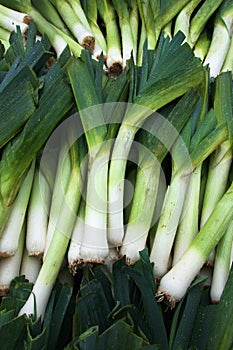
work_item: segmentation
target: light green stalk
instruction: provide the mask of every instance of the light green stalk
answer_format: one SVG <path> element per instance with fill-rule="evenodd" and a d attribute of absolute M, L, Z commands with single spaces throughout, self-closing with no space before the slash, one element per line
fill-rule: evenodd
<path fill-rule="evenodd" d="M 201 172 L 202 166 L 200 165 L 192 172 L 186 195 L 184 201 L 184 206 L 183 206 L 180 220 L 175 239 L 174 250 L 173 255 L 172 266 L 179 260 L 190 245 L 193 239 L 198 232 L 198 222 L 199 214 L 198 216 L 199 206 L 199 192 L 201 177 Z"/>
<path fill-rule="evenodd" d="M 143 20 L 141 20 L 141 27 L 139 40 L 137 56 L 137 65 L 140 66 L 142 65 L 143 57 L 143 49 L 147 36 L 145 22 L 143 17 Z"/>
<path fill-rule="evenodd" d="M 195 15 L 192 19 L 190 24 L 190 28 L 188 40 L 189 45 L 192 47 L 196 44 L 197 41 L 207 22 L 214 12 L 216 11 L 223 1 L 224 0 L 206 0 L 202 5 Z"/>
<path fill-rule="evenodd" d="M 229 276 L 230 269 L 232 264 L 231 253 L 232 253 L 233 235 L 233 221 L 231 221 L 228 228 L 219 242 L 216 248 L 215 260 L 214 263 L 212 279 L 210 291 L 210 296 L 213 303 L 218 303 L 220 300 L 227 281 Z"/>
<path fill-rule="evenodd" d="M 15 200 L 13 206 L 10 216 L 4 229 L 2 235 L 0 239 L 0 256 L 5 257 L 14 255 L 17 250 L 21 230 L 25 220 L 26 211 L 28 206 L 33 180 L 35 165 L 35 159 L 26 175 Z"/>
<path fill-rule="evenodd" d="M 162 31 L 165 37 L 169 37 L 171 40 L 173 35 L 172 32 L 172 21 L 171 21 L 169 22 L 168 22 L 164 28 L 163 27 Z"/>
<path fill-rule="evenodd" d="M 48 250 L 51 243 L 54 232 L 55 232 L 56 226 L 59 220 L 60 214 L 64 199 L 65 194 L 69 181 L 71 173 L 71 161 L 70 157 L 65 155 L 68 155 L 68 145 L 66 140 L 62 139 L 62 144 L 61 142 L 60 149 L 58 159 L 57 169 L 55 179 L 54 186 L 52 194 L 51 203 L 50 209 L 48 215 L 49 213 L 48 223 L 46 233 L 46 240 L 44 250 L 43 259 L 45 259 Z"/>
<path fill-rule="evenodd" d="M 227 53 L 225 59 L 224 63 L 221 70 L 223 72 L 229 71 L 233 72 L 233 59 L 232 61 L 233 53 L 233 34 L 231 37 L 230 45 Z"/>
<path fill-rule="evenodd" d="M 134 56 L 136 59 L 137 55 L 138 45 L 139 40 L 138 36 L 139 30 L 139 13 L 138 9 L 137 0 L 128 0 L 129 12 L 129 18 L 131 29 L 133 40 L 133 50 Z M 136 60 L 135 61 L 136 63 Z"/>
<path fill-rule="evenodd" d="M 4 45 L 5 49 L 5 52 L 10 46 L 10 45 L 9 41 L 11 33 L 7 30 L 1 27 L 0 28 L 0 40 L 3 45 Z"/>
<path fill-rule="evenodd" d="M 150 50 L 154 50 L 156 45 L 155 30 L 155 28 L 153 14 L 150 4 L 149 0 L 145 0 L 147 1 L 137 1 L 138 5 L 139 12 L 141 20 L 141 21 L 144 25 L 146 30 L 146 36 L 148 43 L 148 49 Z"/>
<path fill-rule="evenodd" d="M 159 11 L 156 12 L 156 16 L 154 17 L 154 21 L 155 41 L 156 45 L 162 30 L 184 7 L 188 2 L 187 0 L 162 0 L 164 1 L 160 2 L 160 6 Z"/>
<path fill-rule="evenodd" d="M 67 0 L 67 1 L 73 10 L 76 15 L 79 19 L 83 25 L 90 33 L 92 32 L 91 29 L 90 25 L 88 21 L 85 13 L 81 5 L 80 0 Z"/>
<path fill-rule="evenodd" d="M 32 6 L 34 6 L 37 11 L 48 21 L 63 32 L 69 36 L 71 36 L 71 34 L 65 23 L 63 21 L 55 8 L 52 3 L 48 0 L 41 0 L 39 1 L 35 0 L 31 0 Z"/>
<path fill-rule="evenodd" d="M 126 256 L 126 260 L 128 264 L 134 264 L 139 258 L 139 252 L 145 248 L 146 241 L 151 225 L 156 201 L 160 170 L 160 164 L 157 164 L 156 158 L 144 150 L 144 152 L 141 149 L 141 153 L 146 153 L 140 156 L 141 160 L 140 161 L 136 179 L 136 183 L 131 211 L 128 223 L 126 225 L 126 229 L 120 253 L 121 256 Z"/>
<path fill-rule="evenodd" d="M 11 32 L 1 27 L 0 28 L 0 40 L 2 40 L 2 39 L 6 41 L 10 41 L 9 40 L 11 33 Z"/>
<path fill-rule="evenodd" d="M 24 22 L 28 16 L 28 14 L 19 10 L 20 11 L 13 10 L 9 7 L 11 6 L 5 6 L 1 4 L 4 2 L 1 2 L 0 7 L 0 13 L 5 16 L 16 20 L 20 22 Z"/>
<path fill-rule="evenodd" d="M 173 179 L 166 193 L 161 214 L 150 255 L 150 259 L 154 264 L 154 274 L 156 278 L 160 278 L 167 272 L 170 267 L 171 262 L 170 257 L 171 252 L 177 229 L 179 223 L 184 201 L 185 197 L 187 194 L 187 189 L 189 185 L 191 171 L 183 174 L 181 173 L 173 177 Z"/>
<path fill-rule="evenodd" d="M 210 39 L 208 36 L 206 31 L 204 30 L 200 35 L 193 49 L 195 56 L 201 59 L 201 61 L 205 61 L 204 60 L 206 56 L 207 55 L 211 40 Z"/>
<path fill-rule="evenodd" d="M 176 18 L 175 23 L 174 32 L 174 36 L 178 31 L 182 31 L 184 33 L 186 40 L 185 38 L 186 42 L 189 36 L 190 26 L 190 18 L 193 12 L 198 5 L 201 1 L 202 0 L 191 0 L 179 13 Z"/>

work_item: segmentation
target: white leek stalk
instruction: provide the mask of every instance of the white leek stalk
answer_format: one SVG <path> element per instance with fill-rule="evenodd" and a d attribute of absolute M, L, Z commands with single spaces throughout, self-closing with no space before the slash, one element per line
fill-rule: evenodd
<path fill-rule="evenodd" d="M 0 296 L 5 295 L 8 293 L 11 281 L 16 277 L 19 276 L 21 262 L 24 248 L 25 234 L 25 224 L 23 224 L 20 233 L 17 248 L 14 255 L 0 260 Z"/>
<path fill-rule="evenodd" d="M 125 69 L 127 60 L 131 59 L 131 53 L 133 53 L 134 62 L 136 62 L 136 58 L 134 48 L 134 43 L 132 31 L 130 23 L 130 20 L 128 7 L 126 2 L 122 1 L 112 0 L 114 6 L 117 12 L 119 21 L 121 39 L 121 43 L 123 60 L 123 69 Z"/>
<path fill-rule="evenodd" d="M 113 150 L 111 158 L 109 176 L 109 184 L 108 189 L 109 193 L 108 218 L 108 240 L 110 244 L 114 247 L 121 246 L 123 241 L 124 233 L 124 220 L 123 216 L 124 196 L 123 197 L 124 189 L 124 179 L 127 159 L 132 143 L 132 141 L 137 130 L 137 127 L 133 125 L 128 125 L 125 128 L 123 124 L 121 125 L 118 135 L 115 141 Z"/>
<path fill-rule="evenodd" d="M 70 244 L 67 257 L 68 261 L 69 269 L 74 276 L 77 272 L 78 267 L 79 268 L 82 261 L 80 253 L 80 249 L 84 232 L 85 220 L 85 202 L 86 201 L 82 200 L 81 201 L 76 220 L 71 238 Z"/>
<path fill-rule="evenodd" d="M 70 49 L 74 56 L 79 57 L 81 53 L 82 49 L 82 46 L 70 36 L 45 19 L 34 7 L 30 5 L 30 1 L 29 3 L 26 7 L 27 13 L 32 17 L 34 22 L 36 23 L 38 30 L 42 35 L 46 34 L 57 55 L 58 58 L 67 46 L 68 45 Z"/>
<path fill-rule="evenodd" d="M 120 38 L 119 29 L 118 29 L 116 13 L 112 5 L 109 0 L 97 0 L 97 5 L 100 15 L 104 22 L 106 30 L 107 53 L 107 57 L 106 64 L 109 71 L 112 75 L 119 75 L 122 70 L 122 65 L 123 63 L 122 58 Z"/>
<path fill-rule="evenodd" d="M 50 199 L 51 195 L 49 186 L 42 172 L 36 167 L 32 188 L 29 204 L 27 216 L 27 224 L 26 243 L 26 247 L 29 255 L 42 256 L 44 253 L 46 238 L 48 222 L 48 217 L 50 205 Z"/>
<path fill-rule="evenodd" d="M 22 33 L 25 33 L 28 29 L 28 24 L 31 18 L 24 13 L 21 13 L 17 11 L 8 8 L 0 4 L 0 26 L 7 30 L 11 32 L 13 31 L 17 32 L 17 26 L 19 26 Z"/>
<path fill-rule="evenodd" d="M 80 251 L 81 258 L 84 263 L 103 263 L 108 255 L 107 228 L 107 184 L 109 153 L 109 144 L 107 142 L 100 146 L 98 145 L 89 150 L 89 155 L 87 179 L 86 208 L 85 206 L 85 220 L 84 231 Z"/>
<path fill-rule="evenodd" d="M 109 270 L 110 271 L 112 271 L 112 267 L 115 261 L 117 261 L 119 258 L 119 253 L 118 249 L 114 247 L 110 247 L 109 249 L 109 253 L 106 259 L 105 258 L 105 263 Z"/>
<path fill-rule="evenodd" d="M 25 247 L 21 263 L 20 270 L 20 275 L 24 275 L 27 280 L 32 283 L 35 283 L 41 267 L 41 261 L 39 257 L 37 256 L 29 256 L 27 251 Z"/>
<path fill-rule="evenodd" d="M 103 33 L 98 24 L 98 15 L 97 2 L 96 0 L 92 0 L 91 2 L 87 1 L 85 4 L 85 14 L 86 16 L 92 32 L 95 38 L 95 46 L 93 52 L 93 56 L 98 59 L 99 59 L 101 53 L 103 52 L 104 58 L 104 60 L 106 60 L 107 50 L 107 46 L 106 39 Z M 72 4 L 74 2 L 76 2 L 72 0 Z"/>
<path fill-rule="evenodd" d="M 2 235 L 0 239 L 0 256 L 5 257 L 14 255 L 17 250 L 20 234 L 24 221 L 31 191 L 34 173 L 35 165 L 35 160 L 34 160 L 24 179 L 16 198 L 14 202 L 12 211 L 5 227 Z"/>
<path fill-rule="evenodd" d="M 0 13 L 10 18 L 12 18 L 18 21 L 18 22 L 22 22 L 27 21 L 28 15 L 27 13 L 17 11 L 7 7 L 1 4 L 0 5 Z"/>
<path fill-rule="evenodd" d="M 230 35 L 225 25 L 219 20 L 220 21 L 216 21 L 213 34 L 211 43 L 206 57 L 203 64 L 209 66 L 210 70 L 210 76 L 212 77 L 216 77 L 219 73 L 222 67 L 229 48 L 230 42 Z"/>

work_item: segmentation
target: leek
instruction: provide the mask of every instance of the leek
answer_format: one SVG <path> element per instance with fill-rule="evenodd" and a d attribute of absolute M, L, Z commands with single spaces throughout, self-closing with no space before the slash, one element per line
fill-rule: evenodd
<path fill-rule="evenodd" d="M 128 263 L 134 263 L 139 257 L 139 252 L 145 248 L 146 241 L 150 228 L 155 223 L 152 221 L 157 195 L 158 185 L 160 180 L 161 164 L 165 156 L 172 146 L 172 145 L 179 136 L 180 131 L 189 117 L 198 99 L 198 92 L 191 90 L 181 98 L 169 114 L 166 119 L 158 115 L 156 119 L 148 120 L 142 127 L 144 131 L 139 132 L 139 136 L 135 139 L 142 142 L 142 146 L 139 146 L 139 163 L 133 200 L 128 223 L 127 222 L 125 235 L 123 240 L 123 244 L 120 250 L 120 255 L 126 255 L 126 259 Z M 148 136 L 146 130 L 152 133 L 153 136 Z M 183 110 L 187 111 L 183 115 Z"/>
<path fill-rule="evenodd" d="M 60 15 L 63 19 L 67 26 L 78 41 L 81 46 L 88 50 L 89 49 L 93 50 L 95 44 L 95 40 L 92 33 L 89 29 L 85 27 L 81 20 L 77 15 L 77 14 L 69 3 L 69 2 L 61 0 L 53 0 L 51 1 L 56 8 Z"/>
<path fill-rule="evenodd" d="M 229 133 L 228 139 L 218 146 L 215 152 L 211 155 L 210 159 L 209 168 L 202 208 L 200 222 L 200 226 L 202 227 L 215 207 L 216 204 L 226 191 L 229 173 L 233 155 L 232 150 L 232 91 L 231 72 L 225 72 L 218 76 L 215 81 L 214 102 L 214 109 L 217 117 L 220 123 L 226 121 Z M 209 260 L 209 263 L 213 263 L 213 253 Z M 219 177 L 222 180 L 219 182 Z"/>
<path fill-rule="evenodd" d="M 101 17 L 104 22 L 106 30 L 107 54 L 106 65 L 109 70 L 110 74 L 118 76 L 122 71 L 122 56 L 121 49 L 120 36 L 119 29 L 117 24 L 117 20 L 116 13 L 109 0 L 97 0 L 97 5 L 99 13 Z"/>
<path fill-rule="evenodd" d="M 198 273 L 204 264 L 210 253 L 218 243 L 228 227 L 233 217 L 233 197 L 233 185 L 232 183 L 228 190 L 217 204 L 209 218 L 199 232 L 188 249 L 177 263 L 162 277 L 158 290 L 157 295 L 160 300 L 165 298 L 171 307 L 175 306 L 176 302 L 183 298 L 187 290 Z"/>
<path fill-rule="evenodd" d="M 221 143 L 227 138 L 227 132 L 225 124 L 219 126 L 211 132 L 206 135 L 206 131 L 204 126 L 205 122 L 203 121 L 192 136 L 189 148 L 188 145 L 189 140 L 185 141 L 184 145 L 179 139 L 173 147 L 172 157 L 173 163 L 172 176 L 171 183 L 166 195 L 165 200 L 154 241 L 150 256 L 154 264 L 154 273 L 157 278 L 161 278 L 166 273 L 170 267 L 170 256 L 173 244 L 175 238 L 183 207 L 187 189 L 190 181 L 191 175 L 195 168 L 201 164 L 217 147 Z M 184 130 L 184 135 L 189 132 L 190 125 L 187 124 Z M 210 116 L 212 112 L 211 110 L 206 116 L 207 120 L 211 118 Z M 164 249 L 160 250 L 162 245 L 164 245 Z M 189 155 L 189 150 L 191 151 Z"/>
<path fill-rule="evenodd" d="M 180 45 L 184 36 L 180 33 L 170 43 L 168 38 L 162 38 L 160 44 L 160 49 L 167 47 L 166 54 L 163 54 L 157 51 L 158 56 L 155 60 L 152 68 L 148 79 L 145 83 L 134 100 L 134 104 L 128 109 L 119 129 L 114 145 L 110 164 L 108 189 L 109 193 L 109 223 L 108 238 L 110 243 L 115 246 L 121 245 L 124 234 L 123 205 L 123 192 L 124 194 L 123 183 L 127 157 L 131 147 L 135 134 L 149 115 L 169 102 L 182 95 L 192 86 L 199 84 L 203 72 L 199 62 L 194 58 L 188 45 Z M 192 63 L 187 69 L 183 69 L 184 60 L 187 55 Z M 196 79 L 192 74 L 192 84 L 190 85 L 190 81 L 188 77 L 193 68 L 193 74 L 197 73 Z M 172 85 L 170 78 L 173 74 L 173 81 Z M 142 71 L 144 75 L 143 79 L 147 79 L 144 72 Z M 165 71 L 161 67 L 166 67 Z"/>
<path fill-rule="evenodd" d="M 78 44 L 75 40 L 60 29 L 52 24 L 41 15 L 39 11 L 36 10 L 32 5 L 30 0 L 19 1 L 15 0 L 13 1 L 5 0 L 1 0 L 0 3 L 11 8 L 21 12 L 26 12 L 33 20 L 36 24 L 38 29 L 42 35 L 46 34 L 58 57 L 59 57 L 66 47 L 68 45 L 72 53 L 77 57 L 81 55 L 82 46 Z"/>
<path fill-rule="evenodd" d="M 70 144 L 71 145 L 68 153 L 66 156 L 70 157 L 72 166 L 68 184 L 64 194 L 63 204 L 60 212 L 60 216 L 56 226 L 54 234 L 44 261 L 35 283 L 31 294 L 19 313 L 21 315 L 26 313 L 28 315 L 33 314 L 34 308 L 34 296 L 36 301 L 36 314 L 38 317 L 44 315 L 46 307 L 49 297 L 58 275 L 66 252 L 73 229 L 81 195 L 81 177 L 79 165 L 78 145 L 77 138 L 77 130 L 74 126 L 74 117 L 63 122 L 55 132 L 54 137 L 56 138 L 61 130 L 66 132 L 68 136 Z"/>
<path fill-rule="evenodd" d="M 123 64 L 123 69 L 125 69 L 127 60 L 131 59 L 131 53 L 132 53 L 135 63 L 136 61 L 136 54 L 133 49 L 134 49 L 134 44 L 132 31 L 130 23 L 129 11 L 128 9 L 127 2 L 123 1 L 120 1 L 112 0 L 114 6 L 117 13 L 119 22 L 121 39 L 122 54 Z"/>
<path fill-rule="evenodd" d="M 99 59 L 102 52 L 104 56 L 104 60 L 106 60 L 107 48 L 106 38 L 105 37 L 98 23 L 98 15 L 97 0 L 93 0 L 95 1 L 85 1 L 85 4 L 83 5 L 85 13 L 86 16 L 91 29 L 95 38 L 95 46 L 93 52 L 94 58 L 95 56 L 98 60 Z"/>
<path fill-rule="evenodd" d="M 19 27 L 22 33 L 26 32 L 28 28 L 28 23 L 30 18 L 25 13 L 21 13 L 17 11 L 12 10 L 2 5 L 0 5 L 0 26 L 7 30 L 11 32 L 16 30 L 17 26 Z"/>

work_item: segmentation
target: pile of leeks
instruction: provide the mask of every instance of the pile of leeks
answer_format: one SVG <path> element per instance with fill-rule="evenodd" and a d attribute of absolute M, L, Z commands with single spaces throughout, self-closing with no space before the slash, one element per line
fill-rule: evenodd
<path fill-rule="evenodd" d="M 107 264 L 111 270 L 113 262 L 124 256 L 128 265 L 134 264 L 139 258 L 139 253 L 147 246 L 158 286 L 156 293 L 158 300 L 165 300 L 172 307 L 184 297 L 189 287 L 198 275 L 208 276 L 211 300 L 215 303 L 219 301 L 229 275 L 232 259 L 233 225 L 232 177 L 233 93 L 232 83 L 233 47 L 232 33 L 233 21 L 233 7 L 231 1 L 120 1 L 31 1 L 0 1 L 0 36 L 1 40 L 0 83 L 1 114 L 0 209 L 1 236 L 0 241 L 0 282 L 2 295 L 7 294 L 12 278 L 23 274 L 34 284 L 33 291 L 19 313 L 33 314 L 36 299 L 37 316 L 44 314 L 53 287 L 59 274 L 68 267 L 73 276 L 86 265 Z"/>

